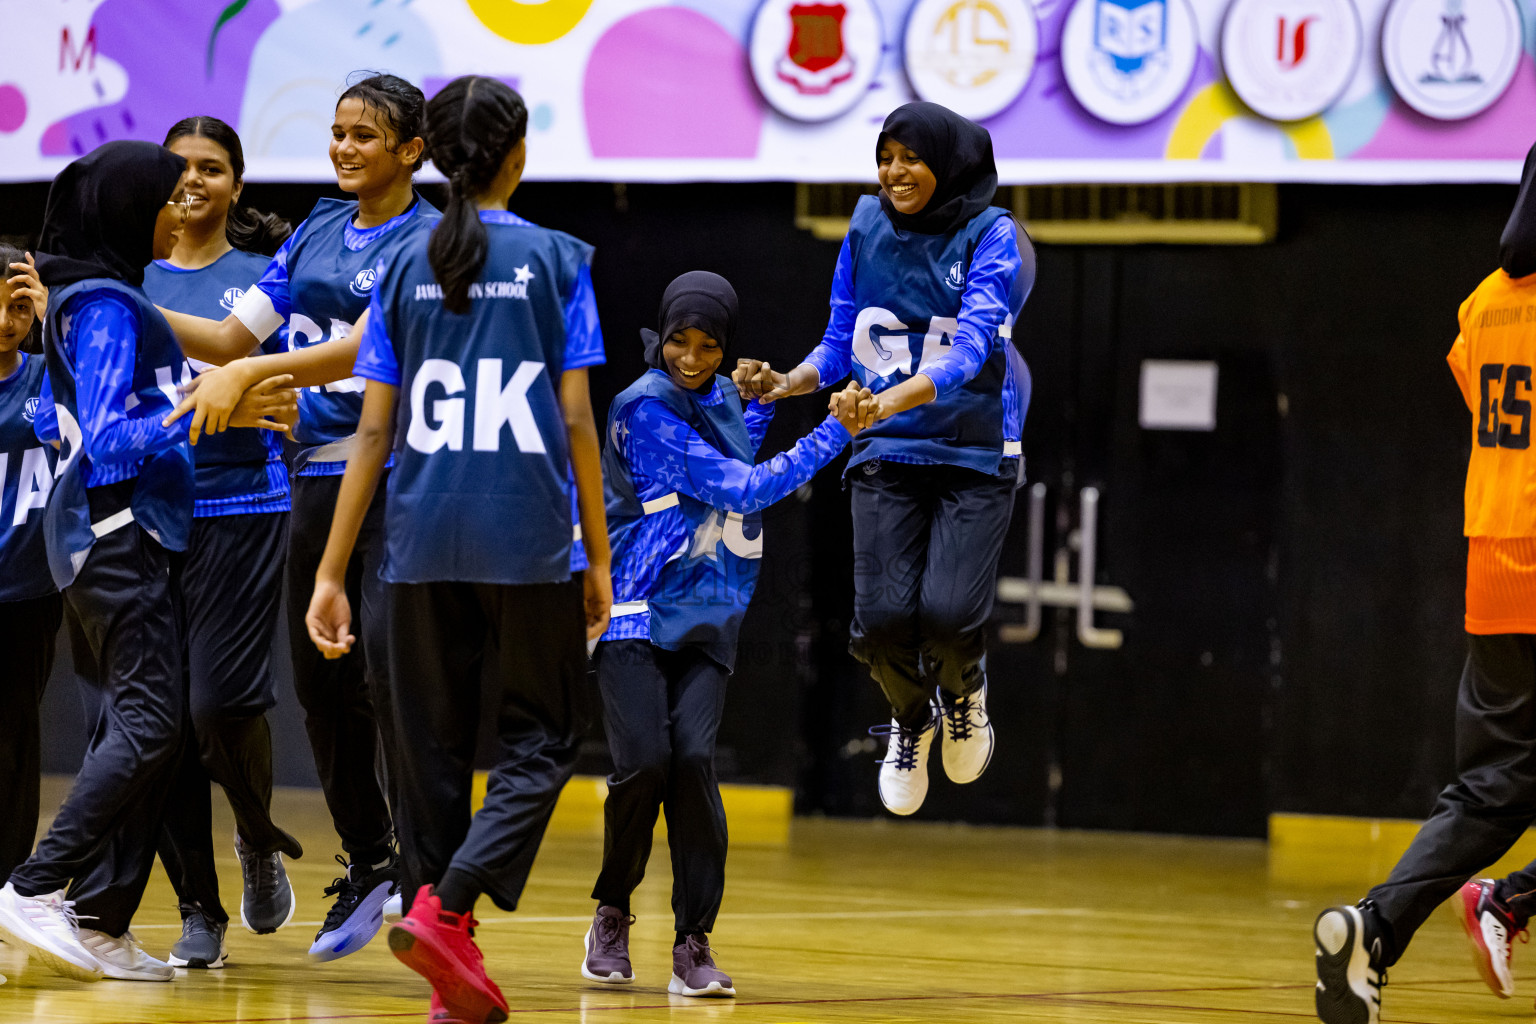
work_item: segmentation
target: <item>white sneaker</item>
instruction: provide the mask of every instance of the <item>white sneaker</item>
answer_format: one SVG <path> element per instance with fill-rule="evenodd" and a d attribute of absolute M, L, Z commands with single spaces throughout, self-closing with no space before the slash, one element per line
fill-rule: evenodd
<path fill-rule="evenodd" d="M 130 981 L 171 981 L 175 975 L 175 969 L 167 963 L 150 956 L 129 930 L 120 937 L 113 937 L 105 933 L 81 928 L 79 933 L 82 944 L 100 964 L 106 978 Z"/>
<path fill-rule="evenodd" d="M 64 890 L 37 897 L 21 896 L 8 881 L 0 891 L 0 937 L 61 975 L 82 981 L 99 981 L 102 976 L 102 968 L 96 959 L 82 944 L 72 902 L 64 899 Z"/>
<path fill-rule="evenodd" d="M 983 681 L 982 688 L 969 696 L 949 703 L 949 695 L 941 695 L 940 702 L 943 722 L 942 759 L 947 776 L 956 783 L 965 784 L 976 780 L 986 769 L 993 753 L 994 733 L 986 707 L 987 684 Z"/>
<path fill-rule="evenodd" d="M 396 887 L 384 902 L 382 906 L 382 915 L 384 923 L 395 923 L 404 917 L 402 892 Z"/>
<path fill-rule="evenodd" d="M 880 769 L 878 787 L 882 802 L 887 809 L 896 815 L 910 815 L 922 806 L 928 787 L 927 757 L 937 729 L 938 719 L 934 717 L 925 725 L 915 729 L 904 729 L 894 718 L 890 725 L 870 728 L 871 735 L 889 735 L 888 747 Z"/>

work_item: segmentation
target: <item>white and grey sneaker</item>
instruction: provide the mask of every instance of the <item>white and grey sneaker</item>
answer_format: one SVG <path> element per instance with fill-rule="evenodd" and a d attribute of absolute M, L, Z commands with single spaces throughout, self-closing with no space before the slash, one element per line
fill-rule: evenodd
<path fill-rule="evenodd" d="M 876 726 L 869 729 L 870 735 L 885 735 L 889 737 L 887 751 L 881 763 L 878 784 L 881 801 L 888 810 L 897 815 L 910 815 L 921 807 L 928 788 L 927 758 L 938 727 L 938 717 L 931 717 L 925 725 L 910 729 L 904 728 L 894 718 L 889 726 Z"/>
<path fill-rule="evenodd" d="M 993 754 L 994 734 L 986 706 L 987 686 L 984 680 L 980 689 L 964 698 L 954 698 L 948 694 L 942 694 L 940 700 L 943 733 L 941 746 L 943 763 L 947 776 L 956 783 L 963 784 L 975 781 L 986 769 Z"/>
<path fill-rule="evenodd" d="M 223 967 L 227 956 L 225 940 L 227 921 L 214 921 L 203 913 L 200 907 L 194 904 L 183 904 L 180 909 L 183 916 L 183 927 L 181 937 L 173 946 L 168 957 L 168 963 L 173 967 L 200 969 L 218 969 Z"/>
<path fill-rule="evenodd" d="M 176 971 L 170 965 L 149 955 L 129 930 L 119 937 L 88 929 L 80 929 L 81 942 L 98 962 L 106 978 L 130 981 L 151 981 L 160 982 L 173 980 Z"/>
<path fill-rule="evenodd" d="M 35 897 L 21 896 L 8 881 L 0 891 L 0 938 L 41 962 L 60 975 L 82 981 L 99 981 L 103 975 L 101 964 L 82 943 L 72 901 L 64 900 L 64 890 Z"/>
<path fill-rule="evenodd" d="M 1369 934 L 1366 918 L 1360 906 L 1335 906 L 1322 911 L 1314 925 L 1317 979 L 1315 998 L 1317 1016 L 1325 1024 L 1379 1024 L 1381 991 L 1387 980 L 1385 968 L 1381 965 L 1383 951 L 1379 935 Z"/>

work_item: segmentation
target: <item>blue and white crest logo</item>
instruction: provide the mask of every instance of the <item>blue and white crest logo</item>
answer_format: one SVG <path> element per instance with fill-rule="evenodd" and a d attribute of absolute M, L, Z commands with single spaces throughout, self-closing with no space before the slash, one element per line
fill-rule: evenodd
<path fill-rule="evenodd" d="M 1116 124 L 1139 124 L 1163 114 L 1180 98 L 1194 72 L 1198 56 L 1198 41 L 1195 18 L 1187 0 L 1077 0 L 1063 30 L 1062 60 L 1069 87 L 1080 103 L 1098 118 Z"/>
<path fill-rule="evenodd" d="M 352 293 L 359 296 L 366 296 L 370 294 L 376 282 L 377 272 L 373 269 L 364 269 L 357 274 L 350 286 Z"/>
<path fill-rule="evenodd" d="M 957 290 L 963 288 L 965 281 L 965 276 L 963 267 L 961 261 L 956 261 L 949 269 L 946 279 L 946 285 Z"/>
<path fill-rule="evenodd" d="M 34 396 L 25 400 L 23 411 L 23 417 L 25 421 L 29 423 L 33 422 L 40 406 L 40 398 Z"/>
<path fill-rule="evenodd" d="M 221 306 L 226 310 L 232 312 L 237 304 L 243 296 L 244 290 L 237 287 L 232 287 L 225 290 L 221 299 Z"/>

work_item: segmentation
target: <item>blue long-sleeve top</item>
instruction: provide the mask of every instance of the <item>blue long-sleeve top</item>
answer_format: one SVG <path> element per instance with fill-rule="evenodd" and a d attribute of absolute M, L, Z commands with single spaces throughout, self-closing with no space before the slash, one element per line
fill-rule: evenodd
<path fill-rule="evenodd" d="M 184 418 L 169 427 L 161 426 L 167 409 L 141 402 L 135 392 L 134 379 L 141 328 L 137 310 L 121 296 L 111 291 L 84 291 L 70 298 L 61 312 L 62 337 L 60 343 L 66 358 L 73 364 L 82 438 L 81 452 L 86 458 L 84 482 L 90 488 L 135 478 L 144 459 L 188 441 L 190 418 Z"/>

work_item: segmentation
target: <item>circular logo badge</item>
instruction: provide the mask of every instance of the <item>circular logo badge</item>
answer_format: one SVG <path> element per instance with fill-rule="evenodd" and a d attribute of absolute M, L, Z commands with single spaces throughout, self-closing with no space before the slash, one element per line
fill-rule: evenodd
<path fill-rule="evenodd" d="M 238 287 L 231 287 L 226 289 L 221 299 L 221 306 L 228 311 L 233 311 L 236 305 L 243 298 L 244 290 Z"/>
<path fill-rule="evenodd" d="M 1061 46 L 1062 67 L 1070 90 L 1081 105 L 1100 120 L 1119 125 L 1143 124 L 1167 111 L 1183 93 L 1195 71 L 1199 52 L 1197 21 L 1188 0 L 1077 0 L 1066 19 Z"/>
<path fill-rule="evenodd" d="M 907 75 L 919 98 L 939 103 L 974 121 L 991 117 L 1008 108 L 1021 94 L 1035 67 L 1040 36 L 1032 7 L 1024 0 L 918 0 L 909 13 L 904 36 L 904 56 Z"/>
<path fill-rule="evenodd" d="M 24 403 L 23 414 L 23 419 L 28 423 L 34 422 L 37 413 L 40 407 L 40 398 L 34 396 L 26 399 Z"/>
<path fill-rule="evenodd" d="M 376 280 L 376 270 L 371 268 L 359 271 L 350 286 L 350 290 L 355 294 L 361 296 L 368 295 L 374 287 Z"/>
<path fill-rule="evenodd" d="M 1384 21 L 1381 40 L 1383 62 L 1395 92 L 1413 109 L 1426 116 L 1442 120 L 1459 120 L 1475 116 L 1492 104 L 1508 89 L 1518 67 L 1524 31 L 1520 9 L 1515 0 L 1393 0 Z"/>
<path fill-rule="evenodd" d="M 803 121 L 819 121 L 833 118 L 851 109 L 862 98 L 877 73 L 882 53 L 882 33 L 878 15 L 870 0 L 842 0 L 834 3 L 806 2 L 799 0 L 764 0 L 754 16 L 750 44 L 750 62 L 754 80 L 767 102 L 784 116 Z"/>
<path fill-rule="evenodd" d="M 1258 115 L 1277 121 L 1296 121 L 1312 117 L 1329 108 L 1345 91 L 1358 65 L 1362 47 L 1362 29 L 1358 13 L 1351 0 L 1233 0 L 1222 27 L 1222 59 L 1226 76 L 1239 98 Z"/>

